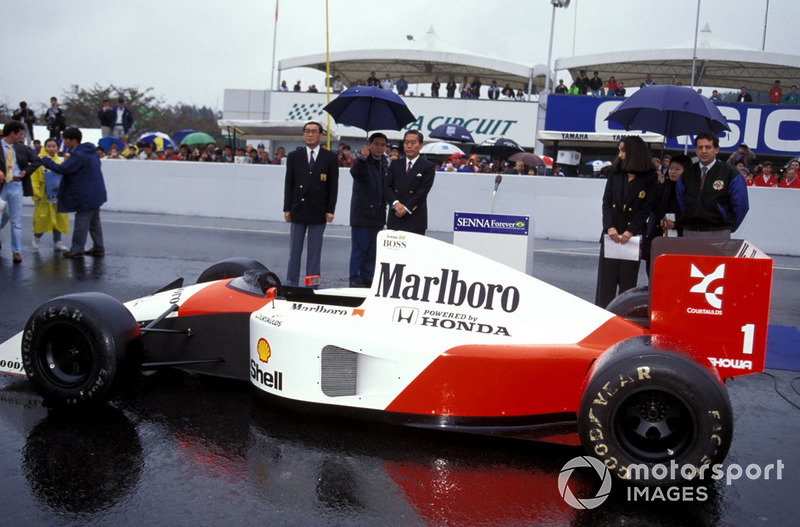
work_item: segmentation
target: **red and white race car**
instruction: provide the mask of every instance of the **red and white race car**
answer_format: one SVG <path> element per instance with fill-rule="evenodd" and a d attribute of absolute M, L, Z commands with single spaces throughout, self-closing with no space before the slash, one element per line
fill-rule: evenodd
<path fill-rule="evenodd" d="M 102 293 L 71 294 L 47 302 L 31 315 L 23 331 L 0 346 L 0 371 L 27 376 L 47 402 L 74 405 L 103 401 L 113 396 L 141 370 L 175 367 L 205 374 L 246 379 L 272 399 L 312 409 L 413 426 L 580 444 L 623 480 L 631 464 L 677 463 L 697 466 L 722 462 L 731 441 L 733 420 L 724 379 L 763 371 L 773 261 L 744 242 L 703 243 L 664 239 L 662 254 L 654 260 L 652 291 L 633 291 L 622 295 L 606 310 L 497 262 L 435 239 L 387 230 L 380 235 L 375 278 L 370 289 L 313 289 L 282 286 L 276 275 L 252 260 L 232 259 L 209 268 L 195 285 L 183 287 L 180 280 L 152 295 L 123 304 Z"/>

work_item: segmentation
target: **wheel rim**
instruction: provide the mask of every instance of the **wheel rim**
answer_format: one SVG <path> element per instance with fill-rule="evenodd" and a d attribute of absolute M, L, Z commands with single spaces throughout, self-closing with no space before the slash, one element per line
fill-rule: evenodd
<path fill-rule="evenodd" d="M 59 325 L 57 331 L 49 330 L 42 338 L 42 351 L 39 360 L 42 373 L 51 382 L 59 387 L 66 388 L 78 386 L 85 382 L 91 374 L 94 363 L 91 343 L 84 333 L 74 327 Z"/>
<path fill-rule="evenodd" d="M 680 396 L 671 390 L 651 387 L 632 392 L 618 405 L 613 420 L 615 433 L 619 440 L 621 446 L 636 458 L 655 463 L 666 461 L 678 456 L 693 444 L 696 434 L 695 416 L 689 404 Z"/>

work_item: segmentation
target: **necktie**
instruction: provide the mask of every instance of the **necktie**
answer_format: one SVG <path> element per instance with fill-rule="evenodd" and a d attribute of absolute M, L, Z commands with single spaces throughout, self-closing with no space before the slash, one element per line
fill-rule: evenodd
<path fill-rule="evenodd" d="M 311 169 L 313 166 L 315 160 L 314 157 L 314 151 L 312 150 L 310 154 L 309 168 Z"/>
<path fill-rule="evenodd" d="M 704 166 L 702 168 L 702 173 L 700 186 L 700 190 L 702 191 L 704 186 L 708 169 L 708 167 Z"/>
<path fill-rule="evenodd" d="M 9 183 L 13 181 L 14 161 L 14 151 L 13 146 L 9 146 L 6 151 L 5 181 Z"/>
<path fill-rule="evenodd" d="M 409 160 L 406 175 L 408 176 L 410 173 L 412 166 L 412 162 L 410 161 Z"/>

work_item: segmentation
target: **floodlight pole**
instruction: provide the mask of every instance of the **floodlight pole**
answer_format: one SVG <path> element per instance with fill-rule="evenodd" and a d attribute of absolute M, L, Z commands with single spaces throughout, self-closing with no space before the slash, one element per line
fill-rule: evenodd
<path fill-rule="evenodd" d="M 571 0 L 550 0 L 551 5 L 553 6 L 551 18 L 550 35 L 548 52 L 545 84 L 543 93 L 547 94 L 551 93 L 551 65 L 554 36 L 554 27 L 556 8 L 561 7 L 567 8 Z"/>
<path fill-rule="evenodd" d="M 695 73 L 696 69 L 697 49 L 697 45 L 699 29 L 699 24 L 700 6 L 701 0 L 697 0 L 696 27 L 695 26 L 694 42 L 693 57 L 692 62 L 691 85 L 692 89 L 696 88 L 695 87 Z"/>

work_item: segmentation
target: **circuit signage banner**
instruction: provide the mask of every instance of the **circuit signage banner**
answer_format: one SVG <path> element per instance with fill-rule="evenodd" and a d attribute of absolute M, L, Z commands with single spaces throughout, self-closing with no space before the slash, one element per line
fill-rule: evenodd
<path fill-rule="evenodd" d="M 800 150 L 800 106 L 751 104 L 719 103 L 718 107 L 727 120 L 731 130 L 720 137 L 720 146 L 722 151 L 734 151 L 740 143 L 745 143 L 758 154 L 779 155 L 796 155 Z M 624 98 L 559 95 L 548 96 L 545 130 L 550 131 L 585 133 L 607 133 L 611 134 L 625 132 L 621 125 L 604 119 L 623 102 Z M 682 148 L 688 142 L 691 148 L 691 138 L 685 136 L 666 140 L 666 148 Z"/>

